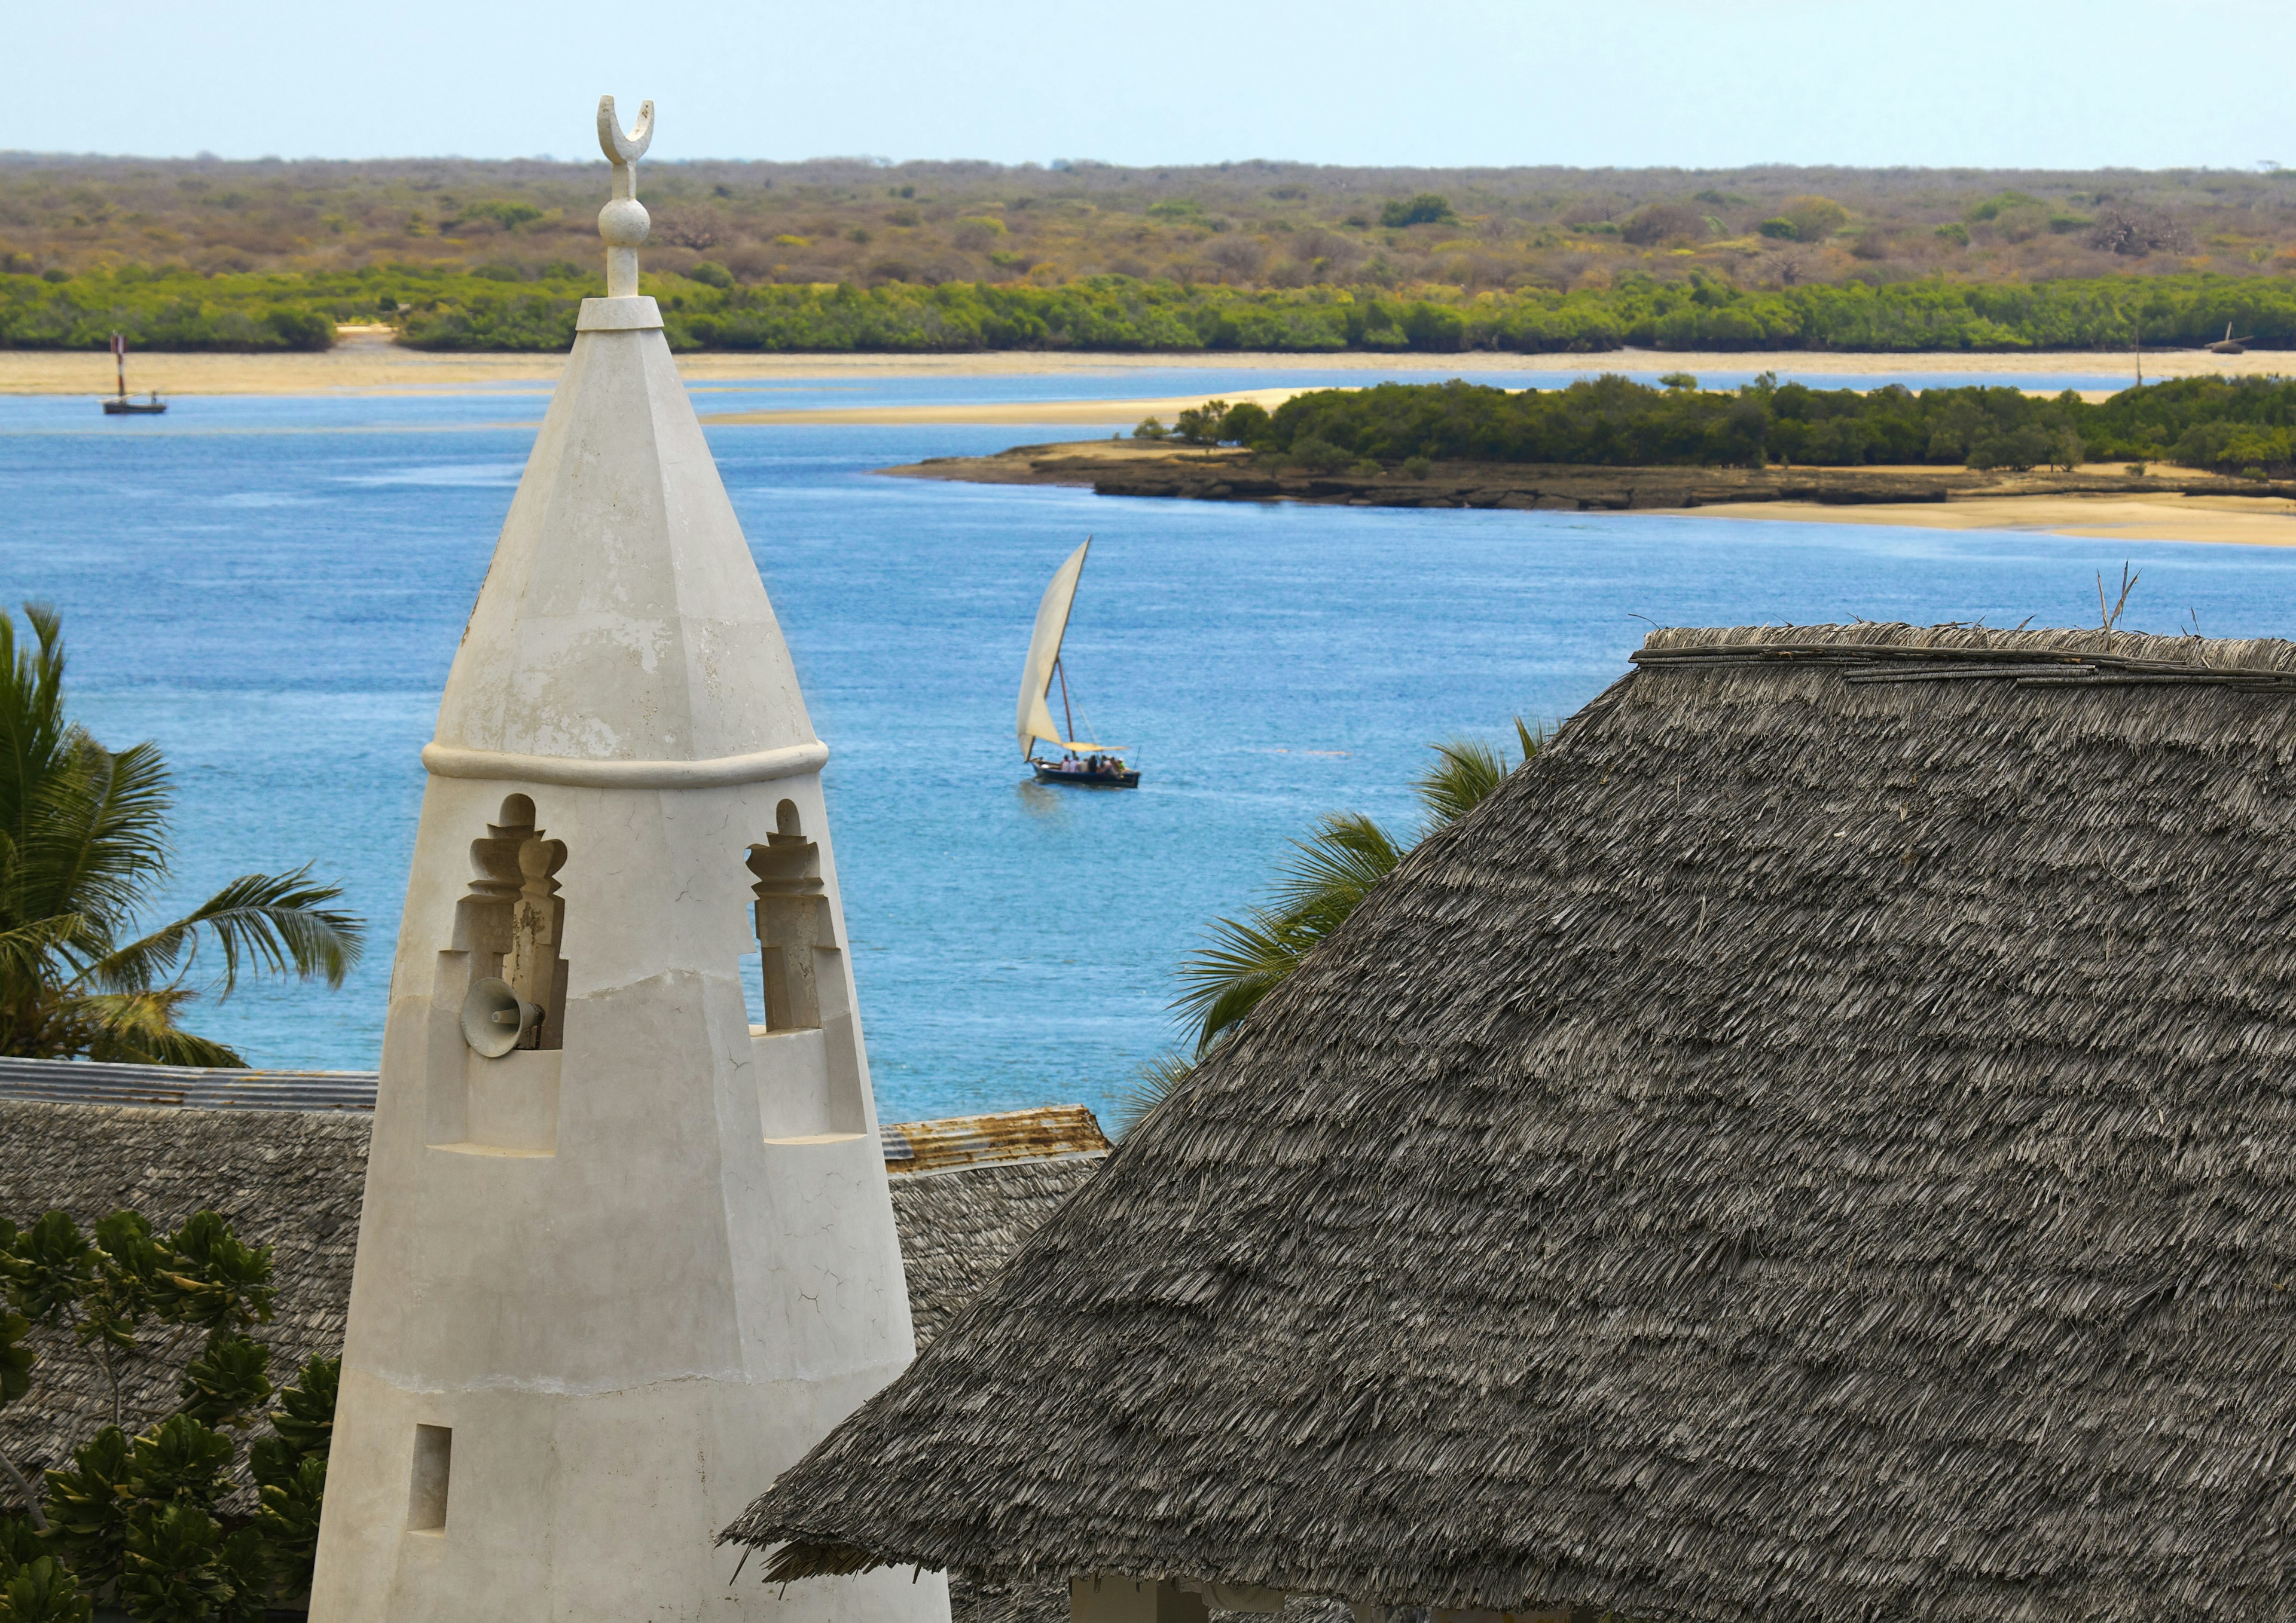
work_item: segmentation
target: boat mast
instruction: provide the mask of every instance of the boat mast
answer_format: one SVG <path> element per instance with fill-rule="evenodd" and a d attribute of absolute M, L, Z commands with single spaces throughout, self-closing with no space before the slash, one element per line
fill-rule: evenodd
<path fill-rule="evenodd" d="M 1063 701 L 1063 717 L 1066 733 L 1072 739 L 1076 731 L 1070 709 L 1069 696 L 1062 661 L 1056 658 L 1054 668 L 1055 676 L 1059 681 Z"/>
<path fill-rule="evenodd" d="M 124 334 L 115 332 L 111 336 L 111 346 L 115 357 L 117 381 L 117 394 L 119 398 L 125 399 L 124 364 L 125 342 Z"/>

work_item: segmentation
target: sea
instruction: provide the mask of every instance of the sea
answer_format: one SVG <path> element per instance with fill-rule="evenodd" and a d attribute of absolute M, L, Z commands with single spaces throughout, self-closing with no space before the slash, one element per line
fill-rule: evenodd
<path fill-rule="evenodd" d="M 2296 549 L 1655 515 L 1353 509 L 1095 497 L 1090 492 L 881 478 L 883 466 L 1130 429 L 1115 408 L 1104 427 L 716 426 L 708 435 L 791 645 L 816 731 L 832 750 L 824 778 L 873 1087 L 887 1121 L 1078 1101 L 1113 1115 L 1144 1063 L 1185 1042 L 1171 1014 L 1176 968 L 1215 920 L 1259 905 L 1292 841 L 1332 811 L 1364 811 L 1407 837 L 1417 816 L 1410 788 L 1439 741 L 1471 737 L 1513 748 L 1515 717 L 1550 730 L 1618 678 L 1652 627 L 1873 619 L 2095 625 L 2099 579 L 2139 572 L 2123 626 L 2222 635 L 2296 635 Z M 160 907 L 187 907 L 236 874 L 310 866 L 369 922 L 367 955 L 341 988 L 256 978 L 185 1019 L 265 1067 L 373 1068 L 436 701 L 545 406 L 546 389 L 504 386 L 381 396 L 184 398 L 163 419 L 102 419 L 92 398 L 0 398 L 0 607 L 44 601 L 63 613 L 71 713 L 109 747 L 152 741 L 173 768 L 175 865 Z M 780 378 L 696 391 L 705 414 L 792 406 L 1161 397 L 1366 378 L 1195 365 L 1037 377 Z M 1130 748 L 1144 781 L 1132 793 L 1048 789 L 1029 782 L 1013 735 L 1018 676 L 1038 596 L 1055 565 L 1087 535 L 1095 542 L 1066 643 L 1080 732 Z M 1819 386 L 2000 381 L 1898 369 Z M 2119 380 L 2070 373 L 2025 387 L 2112 388 Z M 189 984 L 210 985 L 213 955 L 190 966 Z"/>

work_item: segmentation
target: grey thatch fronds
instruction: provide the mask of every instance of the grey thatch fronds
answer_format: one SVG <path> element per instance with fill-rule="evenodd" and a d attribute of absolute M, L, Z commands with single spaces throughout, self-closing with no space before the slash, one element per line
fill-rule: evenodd
<path fill-rule="evenodd" d="M 1422 844 L 1046 1225 L 907 1372 L 773 1487 L 727 1535 L 777 1554 L 778 1575 L 888 1562 L 1037 1578 L 1096 1571 L 1201 1578 L 1398 1604 L 1591 1607 L 1638 1618 L 1722 1620 L 2279 1619 L 2296 1603 L 2296 645 L 1863 625 L 1655 634 L 1624 677 L 1476 810 Z"/>
<path fill-rule="evenodd" d="M 245 1240 L 275 1247 L 276 1317 L 258 1333 L 273 1349 L 272 1371 L 292 1370 L 311 1356 L 340 1356 L 373 1118 L 352 1111 L 141 1108 L 0 1099 L 0 1215 L 25 1224 L 49 1209 L 66 1209 L 83 1228 L 125 1206 L 170 1229 L 196 1209 L 217 1209 Z M 954 1160 L 953 1127 L 978 1128 L 978 1160 L 890 1179 L 914 1323 L 923 1346 L 1046 1216 L 1104 1164 L 1097 1127 L 1082 1109 L 1057 1109 L 953 1122 L 887 1124 L 882 1134 L 910 1162 Z M 40 1354 L 29 1394 L 0 1412 L 0 1451 L 29 1471 L 62 1464 L 110 1419 L 107 1385 L 94 1356 L 67 1332 L 39 1331 L 32 1338 Z M 175 1411 L 184 1365 L 201 1348 L 195 1336 L 131 1364 L 124 1384 L 130 1431 Z M 226 1086 L 215 1076 L 180 1072 L 172 1086 L 201 1097 Z M 16 1508 L 16 1493 L 0 1479 L 0 1514 Z M 252 1490 L 245 1483 L 227 1509 L 251 1510 Z M 109 1068 L 86 1066 L 96 1086 L 110 1086 Z M 1044 1152 L 1032 1159 L 996 1159 L 1033 1146 Z"/>

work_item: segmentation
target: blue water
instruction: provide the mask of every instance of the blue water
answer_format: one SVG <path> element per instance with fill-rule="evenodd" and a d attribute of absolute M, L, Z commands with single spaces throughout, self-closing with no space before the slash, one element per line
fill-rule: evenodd
<path fill-rule="evenodd" d="M 817 730 L 834 751 L 826 779 L 872 1066 L 888 1120 L 1070 1099 L 1103 1105 L 1169 1039 L 1170 970 L 1210 917 L 1250 904 L 1291 838 L 1324 810 L 1357 807 L 1406 825 L 1428 742 L 1459 734 L 1511 740 L 1511 716 L 1552 724 L 1617 677 L 1649 623 L 1889 619 L 2095 623 L 2095 574 L 2144 571 L 2125 624 L 2169 631 L 2193 613 L 2209 635 L 2287 634 L 2296 624 L 2296 551 L 1657 516 L 1357 510 L 1102 499 L 1083 492 L 881 480 L 867 471 L 890 463 L 1092 432 L 1087 429 L 723 427 L 709 436 L 793 649 Z M 103 422 L 86 400 L 0 399 L 0 592 L 63 609 L 76 712 L 108 744 L 157 740 L 179 781 L 177 902 L 240 873 L 313 862 L 373 923 L 373 947 L 344 989 L 256 985 L 192 1021 L 266 1064 L 372 1067 L 435 701 L 540 414 L 538 392 L 493 389 L 407 398 L 192 398 L 160 422 Z M 1052 567 L 1087 532 L 1097 538 L 1067 647 L 1092 735 L 1136 746 L 1146 782 L 1132 795 L 1049 791 L 1022 782 L 1010 731 L 1018 667 L 1038 594 Z M 1204 367 L 1025 380 L 831 380 L 710 390 L 701 407 L 960 398 L 1163 396 L 1296 379 Z"/>

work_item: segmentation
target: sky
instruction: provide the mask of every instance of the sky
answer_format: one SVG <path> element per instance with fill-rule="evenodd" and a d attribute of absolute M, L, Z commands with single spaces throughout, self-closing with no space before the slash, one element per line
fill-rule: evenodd
<path fill-rule="evenodd" d="M 0 63 L 0 150 L 239 157 L 594 156 L 595 97 L 611 92 L 629 119 L 646 97 L 659 108 L 653 160 L 832 156 L 1184 164 L 1258 158 L 1360 165 L 1718 167 L 1760 163 L 2070 168 L 2296 165 L 2296 103 L 2280 82 L 2288 0 L 1323 0 L 1323 4 L 1052 4 L 1044 0 L 689 0 L 674 9 L 601 0 L 507 4 L 502 0 L 77 0 L 12 10 Z"/>

